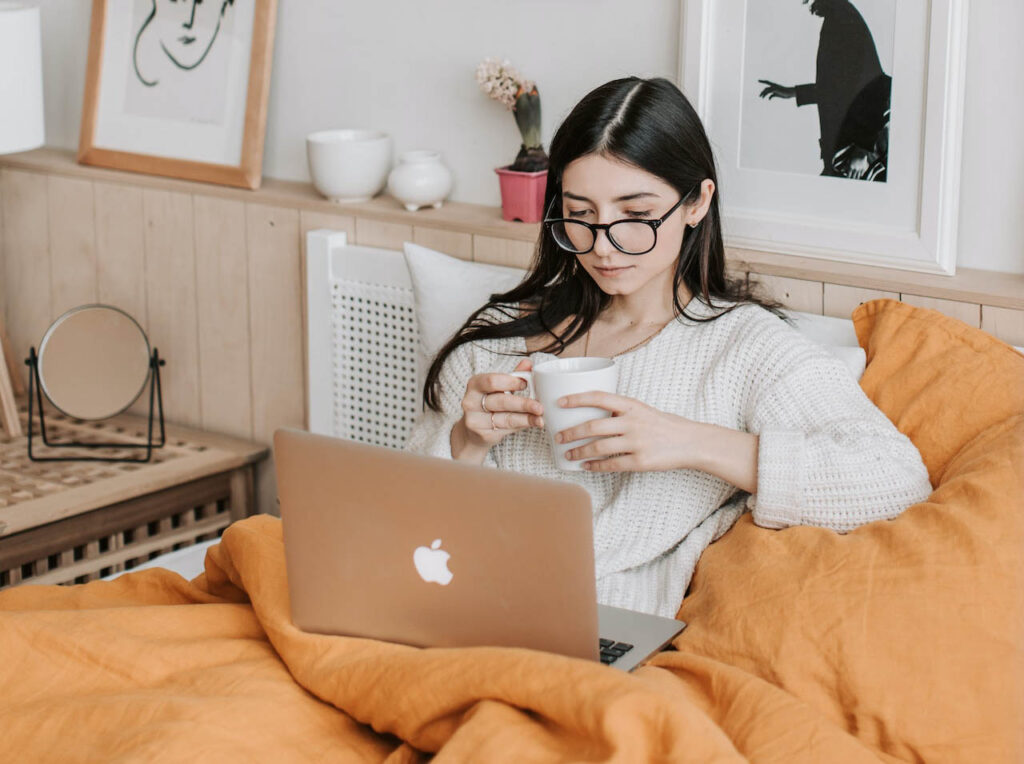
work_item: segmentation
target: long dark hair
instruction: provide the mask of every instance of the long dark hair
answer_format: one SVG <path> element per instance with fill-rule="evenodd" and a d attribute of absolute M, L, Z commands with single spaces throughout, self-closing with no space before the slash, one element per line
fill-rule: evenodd
<path fill-rule="evenodd" d="M 644 79 L 629 77 L 611 81 L 592 90 L 576 105 L 557 130 L 552 141 L 544 208 L 549 210 L 554 199 L 561 196 L 562 173 L 568 164 L 586 154 L 601 153 L 634 165 L 664 180 L 692 203 L 698 200 L 701 181 L 711 179 L 717 187 L 706 216 L 692 229 L 686 231 L 673 273 L 673 313 L 695 321 L 711 321 L 743 303 L 756 303 L 784 318 L 779 303 L 754 295 L 745 278 L 732 279 L 726 275 L 717 178 L 711 147 L 700 119 L 682 92 L 665 78 Z M 547 334 L 553 339 L 542 351 L 556 354 L 583 335 L 611 301 L 574 257 L 559 247 L 543 227 L 525 280 L 512 290 L 492 295 L 438 352 L 427 373 L 424 386 L 424 402 L 433 410 L 440 411 L 438 376 L 449 353 L 464 343 L 481 340 Z M 709 317 L 690 316 L 680 302 L 679 289 L 684 282 L 691 293 L 702 297 L 705 304 L 714 307 L 713 298 L 736 303 Z M 497 323 L 482 314 L 493 307 L 506 319 Z M 569 315 L 574 317 L 560 335 L 554 331 Z"/>

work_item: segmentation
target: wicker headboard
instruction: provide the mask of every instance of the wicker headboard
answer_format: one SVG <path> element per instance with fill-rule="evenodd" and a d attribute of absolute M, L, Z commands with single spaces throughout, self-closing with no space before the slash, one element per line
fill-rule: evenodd
<path fill-rule="evenodd" d="M 309 413 L 307 427 L 312 432 L 394 448 L 401 448 L 420 409 L 421 372 L 417 366 L 418 335 L 411 282 L 402 252 L 347 244 L 346 233 L 322 229 L 307 233 L 306 266 Z"/>

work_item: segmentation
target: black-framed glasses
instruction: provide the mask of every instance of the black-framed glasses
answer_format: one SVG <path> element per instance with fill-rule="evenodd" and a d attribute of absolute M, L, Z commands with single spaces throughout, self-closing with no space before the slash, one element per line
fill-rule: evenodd
<path fill-rule="evenodd" d="M 586 254 L 595 247 L 598 230 L 604 230 L 609 241 L 617 250 L 629 255 L 641 255 L 653 250 L 657 241 L 657 230 L 683 203 L 689 194 L 683 196 L 660 218 L 648 220 L 644 219 L 621 219 L 605 224 L 594 224 L 570 218 L 549 218 L 550 213 L 559 197 L 553 197 L 543 224 L 560 247 L 574 254 Z"/>

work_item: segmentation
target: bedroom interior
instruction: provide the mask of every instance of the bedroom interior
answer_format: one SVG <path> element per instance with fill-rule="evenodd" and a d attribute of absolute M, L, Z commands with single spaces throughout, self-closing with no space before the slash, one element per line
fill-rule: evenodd
<path fill-rule="evenodd" d="M 874 34 L 899 121 L 901 99 L 918 132 L 893 126 L 889 180 L 882 184 L 790 172 L 795 206 L 820 187 L 848 193 L 805 226 L 786 208 L 729 209 L 730 181 L 741 199 L 780 169 L 752 169 L 724 127 L 722 74 L 735 64 L 715 41 L 750 9 L 738 0 L 712 15 L 709 0 L 643 0 L 630 6 L 636 37 L 617 34 L 615 0 L 525 3 L 518 13 L 461 0 L 433 8 L 402 1 L 402 16 L 374 4 L 184 3 L 210 56 L 192 63 L 228 73 L 166 103 L 152 102 L 150 81 L 170 82 L 192 50 L 165 49 L 175 68 L 146 48 L 147 35 L 168 35 L 171 2 L 113 0 L 67 5 L 41 0 L 32 45 L 17 52 L 23 83 L 0 96 L 0 226 L 0 649 L 17 658 L 0 670 L 12 746 L 27 760 L 318 760 L 326 751 L 363 760 L 543 761 L 1019 761 L 1024 749 L 1024 390 L 1024 148 L 1018 140 L 1024 106 L 1004 96 L 1024 86 L 1024 55 L 1010 35 L 1024 24 L 1024 8 L 1007 3 L 852 1 L 871 25 L 888 18 L 889 32 Z M 400 450 L 422 408 L 423 380 L 432 355 L 489 295 L 517 284 L 535 256 L 545 172 L 535 164 L 573 104 L 601 82 L 632 74 L 670 79 L 698 104 L 722 168 L 727 273 L 783 304 L 798 332 L 838 357 L 868 397 L 919 450 L 934 493 L 899 516 L 844 533 L 806 526 L 769 531 L 746 514 L 702 555 L 677 616 L 688 625 L 671 646 L 629 675 L 560 655 L 506 647 L 436 648 L 302 632 L 291 623 L 272 441 L 275 430 L 288 427 Z M 44 372 L 31 379 L 29 363 L 69 310 L 96 304 L 116 307 L 135 320 L 160 357 L 158 401 L 167 439 L 144 463 L 130 464 L 129 449 L 107 449 L 122 462 L 34 462 L 27 436 L 53 438 L 145 444 L 150 386 L 110 417 L 80 420 L 58 408 Z M 498 51 L 529 76 L 515 121 L 485 84 Z M 882 186 L 894 211 L 911 198 L 910 224 L 854 217 L 857 200 Z M 779 16 L 815 22 L 813 8 L 848 0 L 777 3 Z M 196 125 L 216 111 L 227 127 L 173 136 L 182 109 Z M 911 54 L 923 56 L 916 92 L 899 79 Z M 33 114 L 31 129 L 4 145 L 15 112 Z M 562 65 L 566 24 L 576 24 L 573 68 Z M 911 9 L 930 24 L 931 48 L 913 28 Z M 29 412 L 30 394 L 45 405 L 46 428 Z M 322 154 L 325 130 L 346 147 Z M 114 69 L 115 52 L 135 49 L 135 59 Z M 782 101 L 757 106 L 784 120 Z M 117 113 L 109 93 L 117 91 L 129 106 Z M 820 246 L 821 231 L 835 230 L 835 245 Z M 508 174 L 526 184 L 510 198 Z M 803 68 L 814 78 L 814 44 Z"/>

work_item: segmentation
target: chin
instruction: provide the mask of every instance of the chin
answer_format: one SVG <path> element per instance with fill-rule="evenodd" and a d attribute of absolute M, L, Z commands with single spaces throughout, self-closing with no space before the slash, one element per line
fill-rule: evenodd
<path fill-rule="evenodd" d="M 625 274 L 615 277 L 606 276 L 596 273 L 589 273 L 593 281 L 607 294 L 628 294 L 635 290 L 637 286 L 634 273 Z"/>
<path fill-rule="evenodd" d="M 200 57 L 192 46 L 187 46 L 175 41 L 173 44 L 165 44 L 168 55 L 176 65 L 186 68 L 191 68 L 195 66 Z"/>

